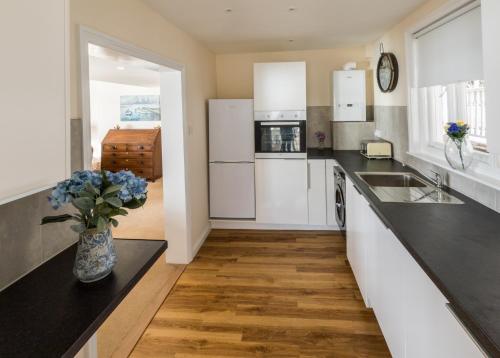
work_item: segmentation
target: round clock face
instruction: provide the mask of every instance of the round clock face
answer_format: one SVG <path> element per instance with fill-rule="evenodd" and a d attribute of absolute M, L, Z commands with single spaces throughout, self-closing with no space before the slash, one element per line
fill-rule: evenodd
<path fill-rule="evenodd" d="M 382 53 L 382 54 L 378 62 L 377 71 L 377 79 L 380 90 L 385 93 L 393 91 L 396 87 L 398 79 L 398 64 L 395 56 L 391 53 Z"/>

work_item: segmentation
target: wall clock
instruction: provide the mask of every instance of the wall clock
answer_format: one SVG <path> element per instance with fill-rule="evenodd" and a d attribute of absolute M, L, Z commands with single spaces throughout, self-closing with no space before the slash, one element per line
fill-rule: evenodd
<path fill-rule="evenodd" d="M 398 81 L 399 72 L 398 63 L 396 57 L 393 53 L 383 52 L 383 47 L 381 44 L 381 54 L 378 62 L 377 69 L 377 79 L 378 85 L 380 90 L 384 93 L 392 92 L 396 88 Z"/>

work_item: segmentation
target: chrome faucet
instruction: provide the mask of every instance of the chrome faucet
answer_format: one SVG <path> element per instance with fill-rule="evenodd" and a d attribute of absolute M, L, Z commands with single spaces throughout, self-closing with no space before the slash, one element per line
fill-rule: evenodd
<path fill-rule="evenodd" d="M 437 189 L 441 189 L 444 187 L 443 183 L 443 179 L 441 174 L 437 172 L 431 170 L 435 177 L 434 178 L 433 183 L 436 187 Z"/>

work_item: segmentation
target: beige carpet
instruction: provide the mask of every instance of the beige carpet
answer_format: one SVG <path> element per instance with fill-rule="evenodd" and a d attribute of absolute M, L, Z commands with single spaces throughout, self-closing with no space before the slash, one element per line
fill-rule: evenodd
<path fill-rule="evenodd" d="M 165 240 L 164 229 L 163 191 L 163 180 L 159 179 L 154 182 L 148 182 L 148 198 L 143 208 L 133 210 L 129 210 L 128 216 L 118 218 L 119 222 L 119 226 L 113 229 L 113 235 L 115 238 L 134 239 Z"/>

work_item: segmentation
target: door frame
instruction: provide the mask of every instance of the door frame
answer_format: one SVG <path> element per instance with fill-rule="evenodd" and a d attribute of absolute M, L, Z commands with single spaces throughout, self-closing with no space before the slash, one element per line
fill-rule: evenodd
<path fill-rule="evenodd" d="M 175 153 L 177 166 L 175 174 L 184 176 L 183 180 L 176 180 L 177 188 L 172 184 L 166 187 L 166 180 L 163 181 L 164 196 L 165 238 L 169 236 L 169 250 L 167 250 L 167 259 L 169 263 L 187 264 L 193 259 L 192 245 L 189 185 L 188 156 L 188 125 L 186 109 L 186 80 L 185 65 L 134 45 L 84 26 L 79 25 L 80 66 L 83 143 L 83 169 L 91 169 L 92 154 L 91 147 L 91 128 L 89 62 L 88 44 L 92 44 L 104 47 L 160 65 L 166 69 L 180 74 L 182 105 L 182 126 L 176 126 L 180 130 L 174 134 L 183 141 L 182 149 L 179 154 L 179 147 L 173 145 L 169 148 L 171 141 L 167 141 L 166 129 L 162 131 L 162 150 L 163 172 L 164 178 L 168 175 L 166 161 L 169 153 Z M 167 128 L 166 119 L 162 115 L 162 127 Z M 169 223 L 170 212 L 176 217 Z M 176 200 L 166 200 L 172 196 Z M 181 156 L 181 161 L 177 159 Z"/>

